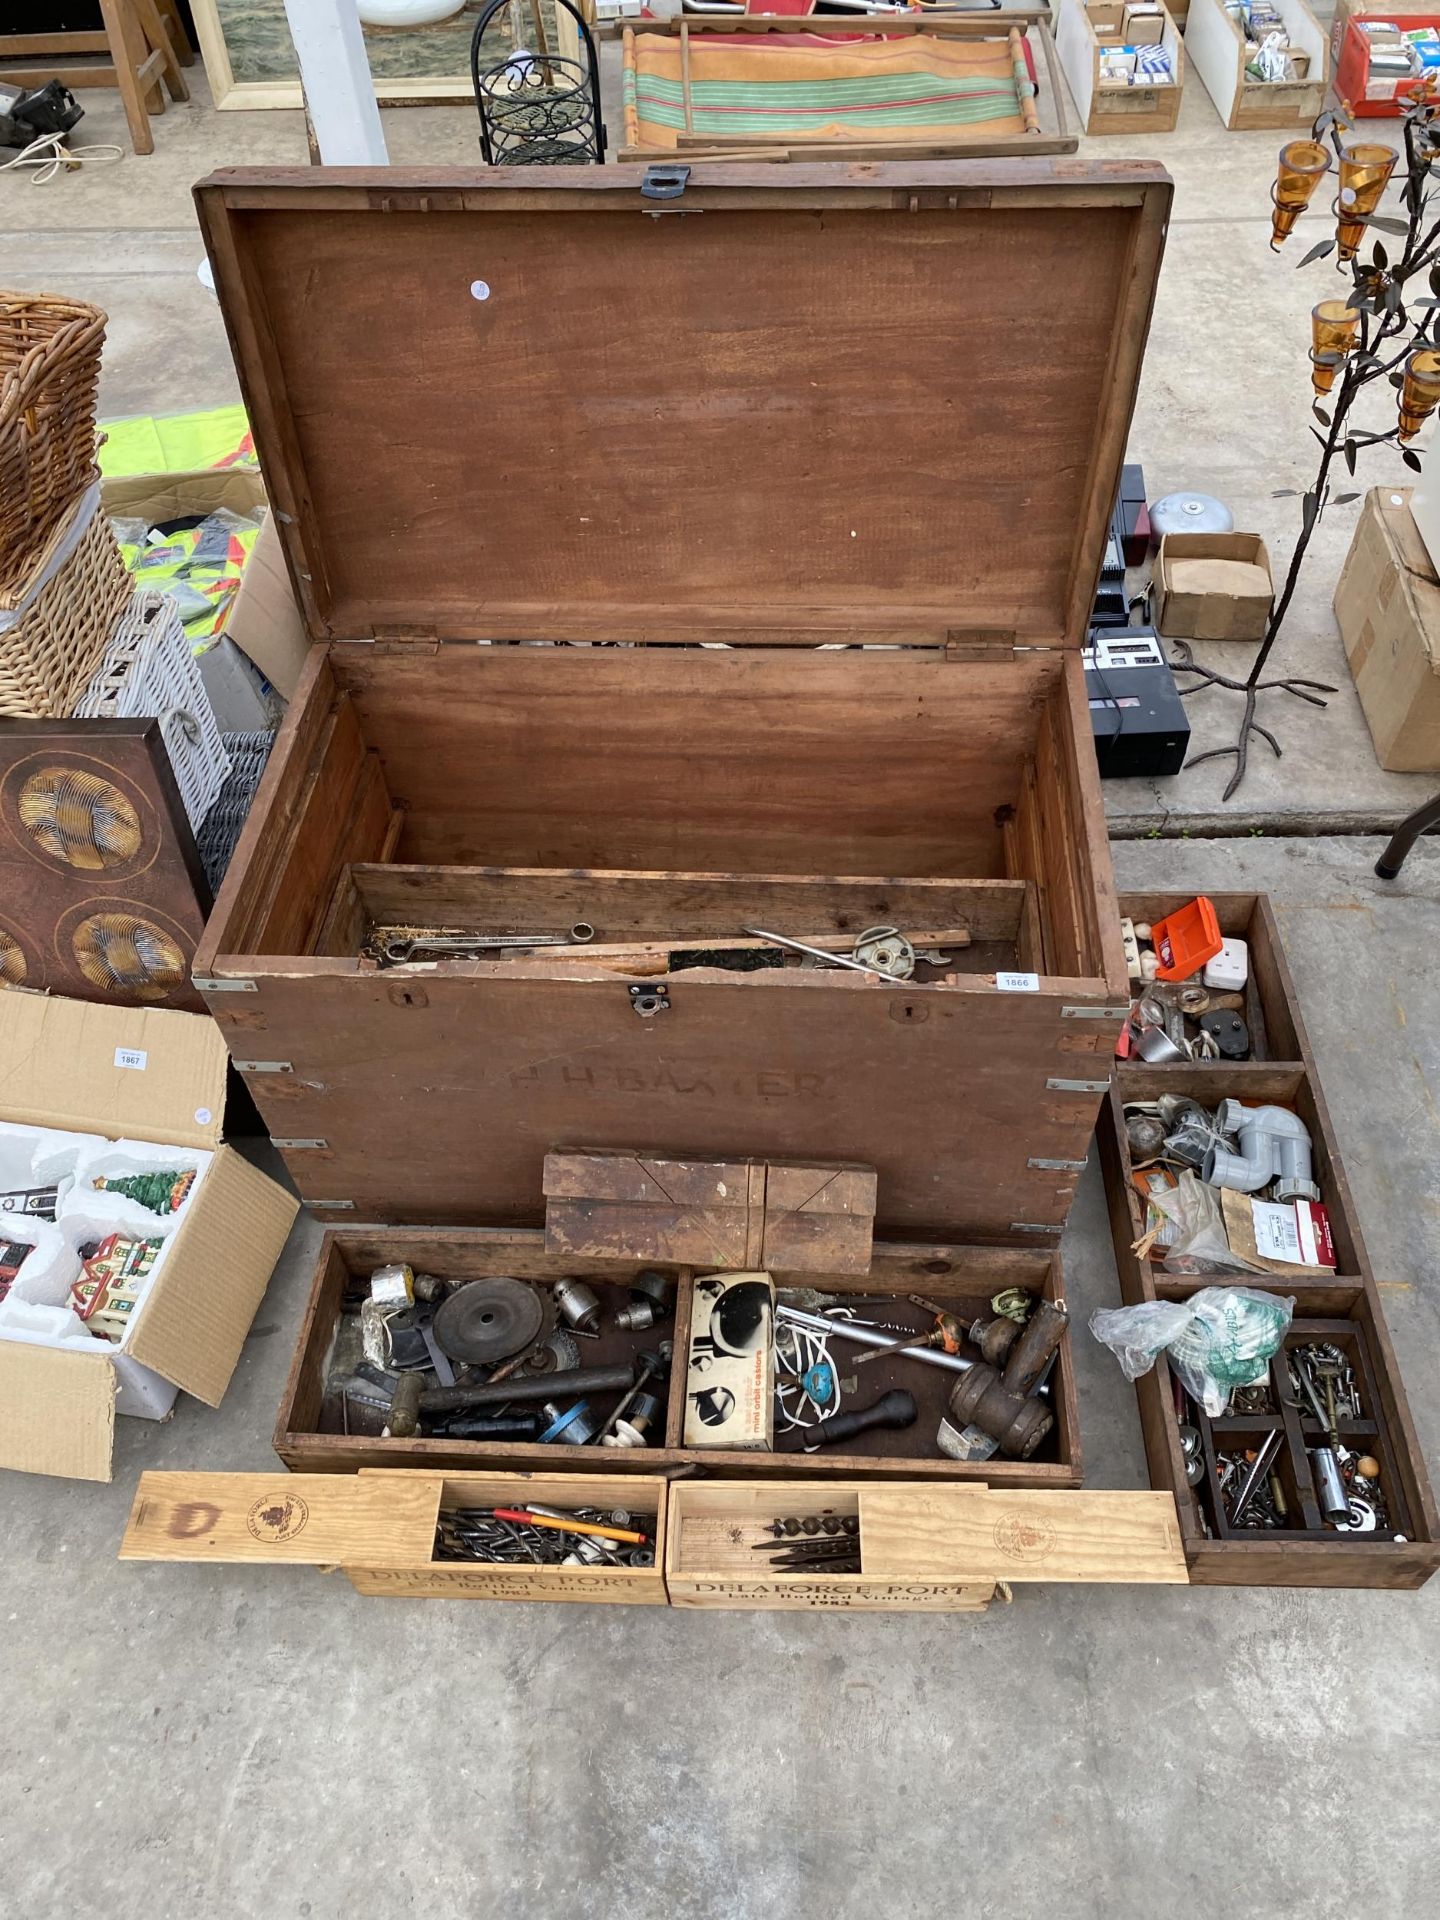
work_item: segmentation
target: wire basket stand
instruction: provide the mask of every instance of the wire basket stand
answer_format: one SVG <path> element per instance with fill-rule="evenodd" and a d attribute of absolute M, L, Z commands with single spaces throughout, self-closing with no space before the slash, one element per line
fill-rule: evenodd
<path fill-rule="evenodd" d="M 605 150 L 598 63 L 593 38 L 579 10 L 567 0 L 552 0 L 557 11 L 563 7 L 576 23 L 583 60 L 553 54 L 548 47 L 539 0 L 528 0 L 535 33 L 535 53 L 516 47 L 493 65 L 482 66 L 482 39 L 495 17 L 508 10 L 517 22 L 522 0 L 491 0 L 476 22 L 471 44 L 471 75 L 479 118 L 482 155 L 487 165 L 578 165 L 603 163 Z"/>

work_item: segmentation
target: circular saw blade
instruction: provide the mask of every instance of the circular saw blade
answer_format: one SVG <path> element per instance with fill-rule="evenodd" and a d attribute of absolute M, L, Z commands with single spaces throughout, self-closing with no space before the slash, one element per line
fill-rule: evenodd
<path fill-rule="evenodd" d="M 450 1359 L 470 1364 L 488 1365 L 507 1360 L 533 1346 L 547 1331 L 546 1301 L 538 1289 L 516 1278 L 496 1276 L 468 1282 L 451 1293 L 436 1311 L 432 1331 L 437 1344 Z"/>

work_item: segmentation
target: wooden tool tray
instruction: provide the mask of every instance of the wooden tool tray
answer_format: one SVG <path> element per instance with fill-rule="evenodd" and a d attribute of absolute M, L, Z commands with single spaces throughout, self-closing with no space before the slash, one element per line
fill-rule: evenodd
<path fill-rule="evenodd" d="M 1418 1587 L 1440 1566 L 1440 1524 L 1350 1192 L 1270 906 L 1264 895 L 1212 895 L 1223 931 L 1248 940 L 1250 968 L 1246 1015 L 1261 1058 L 1166 1066 L 1126 1063 L 1118 1067 L 1097 1131 L 1122 1296 L 1127 1304 L 1184 1298 L 1223 1279 L 1174 1274 L 1131 1250 L 1144 1225 L 1123 1120 L 1124 1103 L 1178 1092 L 1211 1107 L 1224 1097 L 1289 1108 L 1303 1120 L 1311 1136 L 1314 1178 L 1328 1213 L 1338 1263 L 1333 1277 L 1246 1276 L 1236 1283 L 1296 1299 L 1295 1316 L 1286 1346 L 1332 1341 L 1352 1353 L 1360 1376 L 1364 1419 L 1340 1425 L 1342 1442 L 1377 1457 L 1392 1524 L 1388 1534 L 1339 1533 L 1322 1525 L 1305 1450 L 1324 1443 L 1315 1420 L 1289 1404 L 1293 1395 L 1277 1361 L 1271 1365 L 1275 1412 L 1198 1422 L 1206 1451 L 1201 1486 L 1189 1487 L 1179 1432 L 1177 1385 L 1163 1356 L 1136 1384 L 1151 1484 L 1174 1493 L 1192 1582 L 1205 1584 Z M 1282 1530 L 1231 1529 L 1216 1510 L 1215 1447 L 1254 1448 L 1277 1425 L 1283 1434 L 1279 1471 L 1286 1493 L 1289 1523 Z M 1120 909 L 1133 920 L 1151 921 L 1186 904 L 1185 895 L 1124 894 Z"/>
<path fill-rule="evenodd" d="M 628 1280 L 648 1263 L 547 1256 L 540 1230 L 333 1229 L 325 1236 L 275 1432 L 274 1447 L 283 1463 L 301 1474 L 399 1466 L 446 1471 L 488 1463 L 540 1472 L 594 1472 L 617 1476 L 690 1472 L 782 1476 L 823 1485 L 834 1475 L 975 1480 L 999 1487 L 1066 1488 L 1081 1484 L 1081 1449 L 1068 1335 L 1048 1384 L 1055 1425 L 1033 1459 L 957 1462 L 938 1453 L 933 1440 L 957 1373 L 898 1356 L 865 1367 L 864 1403 L 898 1385 L 914 1394 L 920 1414 L 913 1428 L 868 1432 L 854 1450 L 799 1451 L 802 1435 L 779 1435 L 773 1452 L 685 1448 L 682 1436 L 693 1271 L 672 1266 L 679 1283 L 674 1318 L 636 1334 L 613 1328 L 613 1307 L 628 1297 Z M 670 1337 L 675 1349 L 663 1446 L 623 1449 L 433 1437 L 382 1437 L 384 1418 L 347 1405 L 327 1384 L 348 1376 L 351 1355 L 359 1359 L 358 1307 L 374 1268 L 392 1261 L 455 1281 L 502 1273 L 544 1285 L 566 1276 L 581 1278 L 598 1293 L 603 1307 L 601 1336 L 580 1341 L 582 1367 L 611 1365 Z M 884 1297 L 918 1329 L 928 1318 L 904 1300 L 914 1290 L 974 1316 L 988 1311 L 991 1296 L 1012 1285 L 1053 1300 L 1062 1293 L 1058 1256 L 1050 1251 L 877 1245 L 868 1276 L 797 1274 L 787 1284 L 882 1302 L 874 1317 L 885 1318 Z M 563 1371 L 554 1376 L 557 1403 L 569 1404 Z M 618 1394 L 594 1397 L 595 1413 L 608 1413 Z M 847 1354 L 864 1350 L 834 1343 L 842 1375 Z"/>
<path fill-rule="evenodd" d="M 635 168 L 229 172 L 201 184 L 198 205 L 254 431 L 313 649 L 196 962 L 199 985 L 303 1196 L 329 1219 L 528 1225 L 541 1219 L 544 1155 L 564 1145 L 851 1162 L 878 1170 L 877 1228 L 890 1239 L 971 1244 L 1059 1237 L 1086 1149 L 1125 995 L 1110 865 L 1080 660 L 1138 377 L 1171 189 L 1159 168 L 1039 161 L 694 167 L 676 194 Z M 593 924 L 598 945 L 723 943 L 748 928 L 845 940 L 878 923 L 969 932 L 952 965 L 898 985 L 832 968 L 634 970 L 574 953 L 377 967 L 357 952 L 370 927 L 390 918 L 527 933 Z"/>

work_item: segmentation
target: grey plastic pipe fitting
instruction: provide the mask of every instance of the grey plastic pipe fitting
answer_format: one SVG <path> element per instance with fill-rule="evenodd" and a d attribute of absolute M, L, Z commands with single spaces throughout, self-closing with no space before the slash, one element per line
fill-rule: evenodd
<path fill-rule="evenodd" d="M 1246 1193 L 1257 1192 L 1274 1179 L 1277 1199 L 1318 1201 L 1320 1188 L 1312 1181 L 1311 1138 L 1303 1122 L 1291 1111 L 1272 1105 L 1252 1108 L 1230 1098 L 1222 1102 L 1215 1117 L 1218 1131 L 1238 1137 L 1240 1152 L 1232 1153 L 1220 1146 L 1210 1148 L 1201 1173 L 1205 1183 Z"/>

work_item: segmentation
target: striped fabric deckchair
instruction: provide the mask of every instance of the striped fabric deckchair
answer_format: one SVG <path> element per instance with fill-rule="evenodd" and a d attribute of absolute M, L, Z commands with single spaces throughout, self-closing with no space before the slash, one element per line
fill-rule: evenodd
<path fill-rule="evenodd" d="M 627 31 L 625 38 L 624 103 L 626 147 L 661 152 L 702 145 L 851 141 L 955 144 L 1040 131 L 1022 34 L 1012 28 L 1005 39 L 948 39 L 925 33 L 881 39 L 834 38 L 798 33 L 775 38 Z"/>

